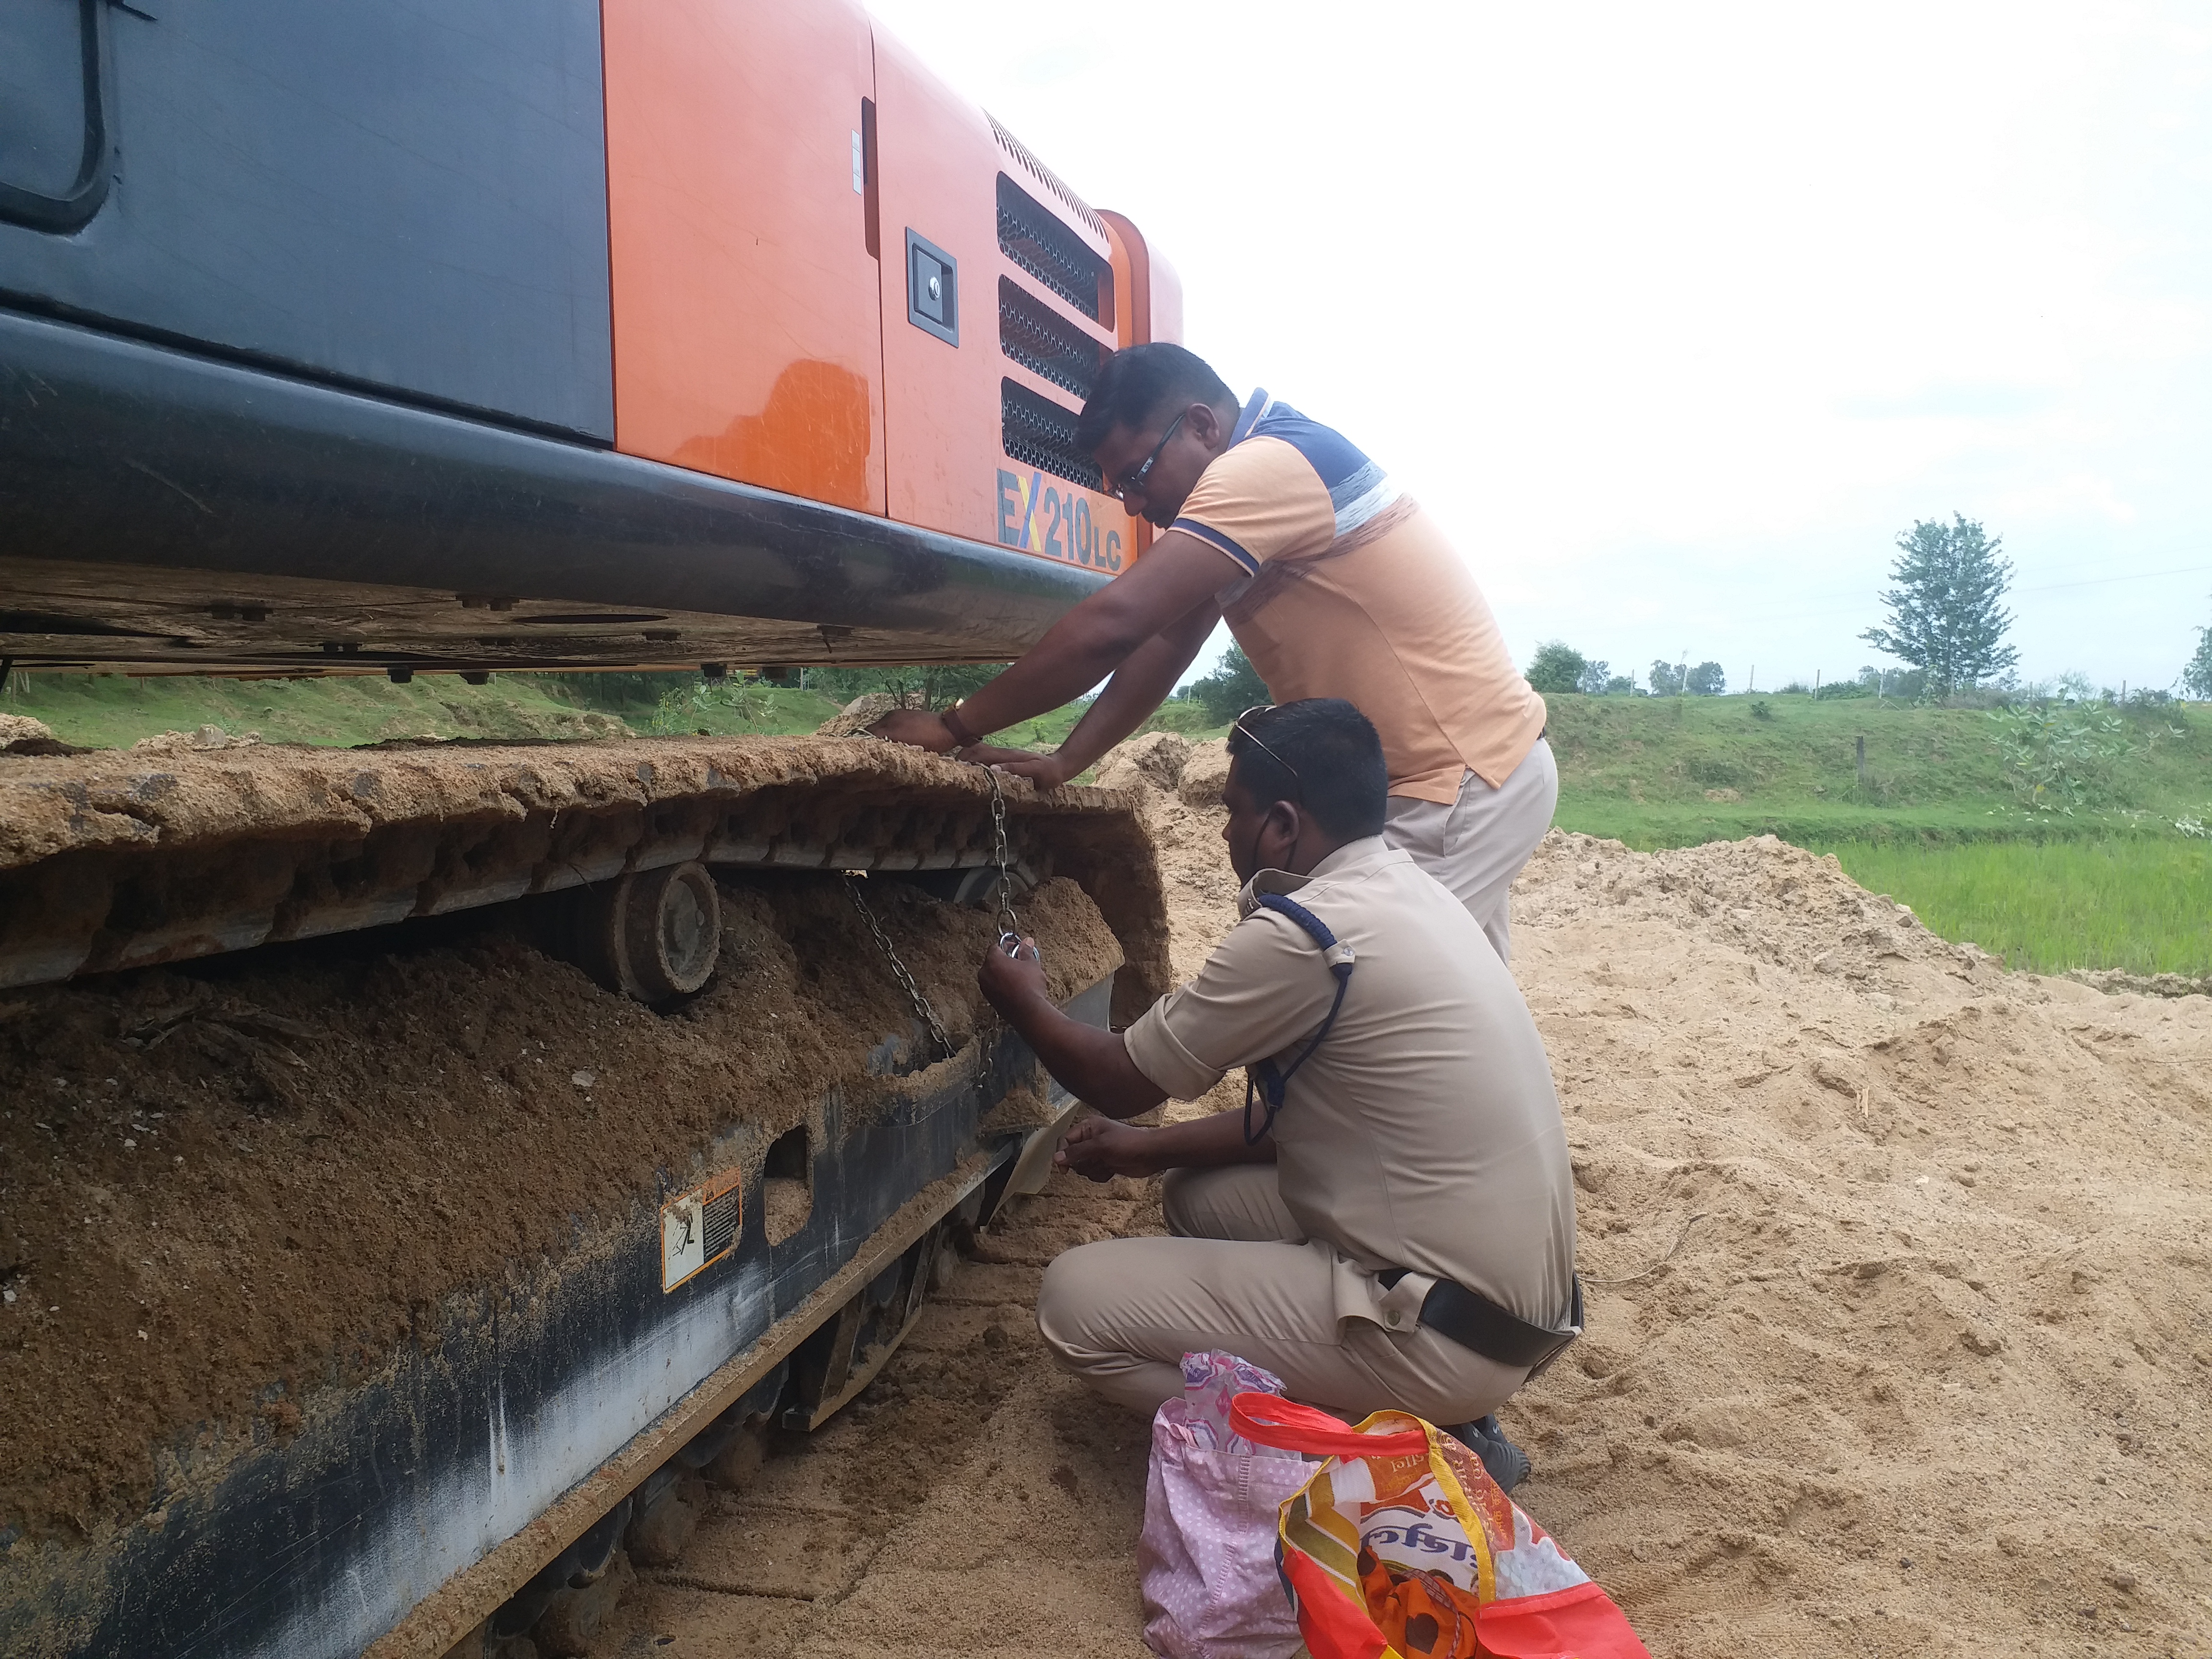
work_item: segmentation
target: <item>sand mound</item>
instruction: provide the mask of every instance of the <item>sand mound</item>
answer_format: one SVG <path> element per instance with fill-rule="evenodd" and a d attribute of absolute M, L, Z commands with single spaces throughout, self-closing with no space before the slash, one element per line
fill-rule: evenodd
<path fill-rule="evenodd" d="M 0 747 L 20 741 L 51 739 L 53 735 L 50 728 L 41 721 L 31 717 L 0 712 Z"/>
<path fill-rule="evenodd" d="M 1127 739 L 1110 751 L 1098 769 L 1097 781 L 1101 787 L 1124 788 L 1140 786 L 1155 790 L 1173 791 L 1193 746 L 1186 737 L 1173 732 L 1154 732 Z"/>
<path fill-rule="evenodd" d="M 826 737 L 844 737 L 864 733 L 868 726 L 890 714 L 908 707 L 904 699 L 886 692 L 865 694 L 842 708 L 838 714 L 817 727 L 814 735 Z"/>
<path fill-rule="evenodd" d="M 209 752 L 252 747 L 262 742 L 258 731 L 235 736 L 226 732 L 220 726 L 210 724 L 201 726 L 191 732 L 171 731 L 138 739 L 130 746 L 134 754 L 158 756 Z"/>
<path fill-rule="evenodd" d="M 1185 805 L 1203 809 L 1220 805 L 1231 765 L 1225 739 L 1214 739 L 1194 746 L 1181 770 L 1176 787 L 1178 797 Z"/>
<path fill-rule="evenodd" d="M 2110 993 L 2134 992 L 2161 997 L 2212 996 L 2212 975 L 2195 977 L 2168 972 L 2144 975 L 2120 969 L 2076 969 L 2069 970 L 2064 975 L 2066 979 Z"/>
<path fill-rule="evenodd" d="M 2212 1635 L 2202 1591 L 2212 1418 L 2205 1405 L 2212 1321 L 2207 1246 L 2212 1006 L 2101 994 L 2067 981 L 2002 973 L 1984 953 L 1932 938 L 1902 908 L 1859 890 L 1829 860 L 1767 839 L 1648 855 L 1555 832 L 1516 888 L 1516 967 L 1545 1036 L 1569 1115 L 1592 1334 L 1507 1413 L 1539 1461 L 1524 1501 L 1613 1589 L 1660 1653 L 1966 1651 L 2005 1636 L 2008 1651 L 2169 1650 L 2127 1638 Z"/>

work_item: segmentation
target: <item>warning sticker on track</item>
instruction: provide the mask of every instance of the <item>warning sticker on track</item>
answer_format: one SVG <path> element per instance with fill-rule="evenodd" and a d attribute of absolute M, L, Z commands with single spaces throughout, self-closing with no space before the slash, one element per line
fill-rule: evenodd
<path fill-rule="evenodd" d="M 741 1223 L 741 1182 L 738 1174 L 732 1170 L 672 1200 L 661 1207 L 661 1237 L 664 1292 L 673 1290 L 731 1252 L 737 1242 Z"/>

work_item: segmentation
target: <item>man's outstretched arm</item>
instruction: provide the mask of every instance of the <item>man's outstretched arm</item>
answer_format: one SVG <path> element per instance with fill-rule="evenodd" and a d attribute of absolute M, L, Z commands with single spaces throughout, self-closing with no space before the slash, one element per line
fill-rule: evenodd
<path fill-rule="evenodd" d="M 1072 781 L 1141 725 L 1159 708 L 1193 662 L 1220 617 L 1218 605 L 1210 599 L 1144 644 L 1124 662 L 1064 742 L 1050 756 L 982 746 L 963 754 L 963 758 L 993 766 L 1048 788 Z"/>
<path fill-rule="evenodd" d="M 962 720 L 978 738 L 1060 707 L 1111 676 L 1147 642 L 1170 629 L 1240 574 L 1233 560 L 1204 541 L 1182 532 L 1163 534 L 1133 567 L 1076 605 L 1027 653 L 960 706 Z M 880 735 L 942 753 L 955 746 L 954 738 L 936 714 L 909 710 L 893 714 L 871 728 Z"/>

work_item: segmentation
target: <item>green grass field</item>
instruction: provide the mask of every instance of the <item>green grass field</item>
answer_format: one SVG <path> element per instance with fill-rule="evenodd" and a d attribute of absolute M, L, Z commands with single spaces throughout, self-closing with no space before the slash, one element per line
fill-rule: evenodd
<path fill-rule="evenodd" d="M 588 738 L 629 731 L 782 733 L 810 732 L 836 712 L 835 704 L 810 692 L 750 686 L 724 702 L 708 691 L 665 710 L 648 695 L 628 700 L 578 696 L 566 682 L 529 674 L 497 675 L 486 686 L 470 686 L 451 674 L 423 674 L 404 686 L 371 677 L 250 680 L 57 673 L 12 675 L 0 711 L 37 717 L 64 741 L 88 747 L 124 747 L 143 737 L 212 725 L 234 736 L 257 732 L 264 741 L 347 746 L 411 737 L 526 739 Z"/>
<path fill-rule="evenodd" d="M 2088 841 L 1930 845 L 1899 841 L 1836 842 L 1814 850 L 1833 853 L 1853 880 L 1911 906 L 1929 928 L 1946 939 L 1972 941 L 2014 966 L 2051 974 L 2077 967 L 2118 969 L 2138 974 L 2172 972 L 2198 978 L 2212 974 L 2212 842 L 2133 837 Z"/>
<path fill-rule="evenodd" d="M 1755 696 L 1649 698 L 1551 696 L 1550 738 L 1561 766 L 1561 824 L 1646 849 L 1771 832 L 1801 844 L 1906 837 L 1926 841 L 2063 840 L 2142 832 L 2172 834 L 2174 818 L 2212 817 L 2212 710 L 2201 706 L 2130 711 L 2122 718 L 2135 757 L 2110 769 L 2096 805 L 2068 813 L 2024 810 L 2008 785 L 1999 726 L 1985 711 L 1762 694 Z M 1860 781 L 1856 745 L 1865 740 L 1866 780 Z"/>
<path fill-rule="evenodd" d="M 1716 698 L 1551 697 L 1550 736 L 1562 769 L 1559 825 L 1649 849 L 1767 833 L 1836 855 L 1855 879 L 1911 906 L 1932 929 L 2046 972 L 2079 966 L 2212 975 L 2212 841 L 2186 836 L 2176 823 L 2212 821 L 2212 713 L 2200 705 L 2125 714 L 2130 757 L 2100 776 L 2094 799 L 2069 813 L 2023 809 L 2008 784 L 1996 726 L 1984 711 L 1765 695 Z M 757 685 L 711 689 L 674 677 L 553 678 L 507 673 L 479 688 L 432 673 L 399 687 L 373 678 L 249 681 L 18 673 L 0 695 L 0 710 L 39 717 L 67 742 L 117 747 L 157 732 L 210 725 L 272 741 L 349 745 L 398 738 L 581 738 L 629 732 L 791 733 L 811 731 L 836 711 L 833 702 L 809 691 Z M 1073 704 L 1000 734 L 1000 742 L 1029 747 L 1062 740 L 1083 710 Z M 1194 704 L 1170 703 L 1146 726 L 1219 737 Z"/>
<path fill-rule="evenodd" d="M 2212 841 L 2187 836 L 2177 823 L 2212 821 L 2212 712 L 2201 708 L 2129 711 L 2122 719 L 2133 755 L 2101 772 L 2093 801 L 2069 813 L 2023 808 L 2008 781 L 1999 726 L 1986 712 L 1798 696 L 1645 699 L 1562 696 L 1548 699 L 1562 781 L 1559 824 L 1646 849 L 1767 833 L 1836 856 L 1856 881 L 1909 905 L 1939 934 L 2002 954 L 2010 964 L 2052 973 L 2075 967 L 2212 975 Z M 1858 739 L 1865 740 L 1866 778 L 1860 781 Z"/>

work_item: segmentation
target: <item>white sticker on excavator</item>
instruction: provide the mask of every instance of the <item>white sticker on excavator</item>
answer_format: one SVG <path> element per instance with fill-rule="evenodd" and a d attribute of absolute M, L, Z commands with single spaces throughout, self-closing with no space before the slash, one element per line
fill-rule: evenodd
<path fill-rule="evenodd" d="M 736 1244 L 741 1224 L 741 1178 L 732 1170 L 666 1202 L 661 1209 L 661 1246 L 664 1292 L 673 1290 L 731 1252 Z"/>

